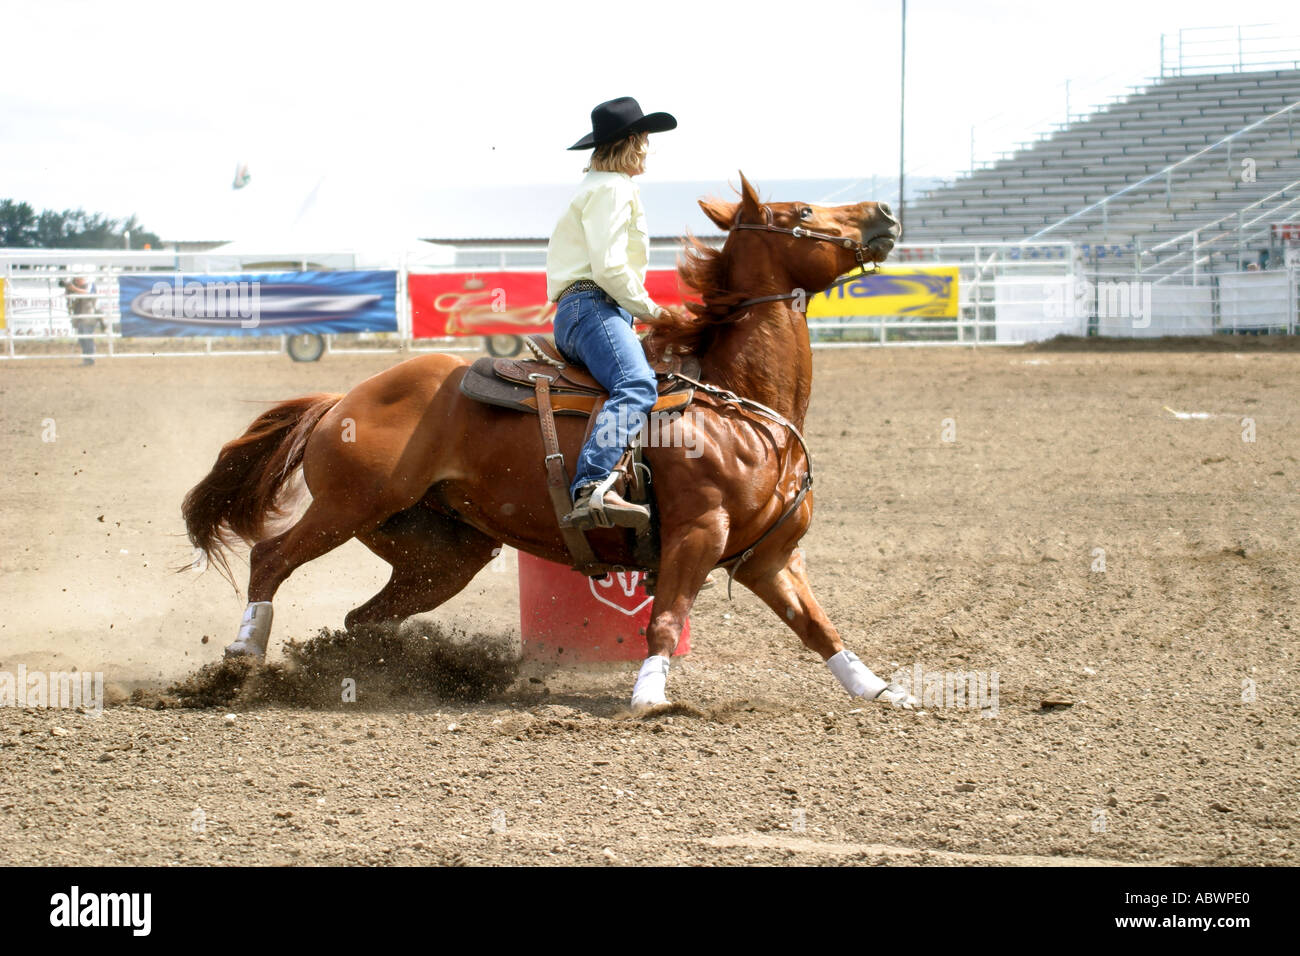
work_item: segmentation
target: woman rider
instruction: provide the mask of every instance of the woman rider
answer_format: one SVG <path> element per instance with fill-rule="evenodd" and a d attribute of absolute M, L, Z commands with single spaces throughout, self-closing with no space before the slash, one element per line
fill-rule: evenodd
<path fill-rule="evenodd" d="M 593 493 L 601 495 L 595 503 L 613 525 L 641 529 L 650 523 L 649 508 L 629 503 L 612 490 L 600 488 L 631 439 L 646 421 L 656 398 L 656 381 L 633 327 L 634 320 L 662 314 L 643 287 L 648 260 L 648 235 L 638 189 L 631 177 L 644 173 L 649 134 L 675 129 L 677 120 L 667 113 L 644 114 L 634 98 L 624 97 L 599 104 L 591 113 L 592 131 L 568 149 L 595 150 L 583 181 L 554 229 L 547 250 L 548 298 L 558 304 L 554 325 L 556 346 L 566 358 L 584 365 L 609 393 L 579 457 L 571 491 L 575 506 L 565 522 L 583 530 L 594 526 Z"/>

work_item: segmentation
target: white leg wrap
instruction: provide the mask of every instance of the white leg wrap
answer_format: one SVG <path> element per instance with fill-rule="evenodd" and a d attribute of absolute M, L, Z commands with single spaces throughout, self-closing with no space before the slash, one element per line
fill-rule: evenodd
<path fill-rule="evenodd" d="M 225 648 L 225 656 L 230 657 L 250 655 L 264 658 L 268 644 L 273 615 L 271 602 L 251 602 L 247 606 L 243 616 L 236 641 Z"/>
<path fill-rule="evenodd" d="M 669 659 L 658 655 L 647 657 L 641 667 L 633 689 L 632 702 L 633 709 L 640 709 L 669 703 L 666 697 L 666 680 L 670 665 Z"/>
<path fill-rule="evenodd" d="M 852 696 L 888 703 L 895 707 L 911 710 L 921 707 L 919 701 L 900 685 L 882 680 L 868 668 L 850 651 L 844 650 L 828 659 L 826 663 L 834 675 Z"/>
<path fill-rule="evenodd" d="M 846 649 L 836 654 L 827 660 L 827 666 L 851 696 L 875 699 L 888 684 L 866 667 L 854 653 Z"/>

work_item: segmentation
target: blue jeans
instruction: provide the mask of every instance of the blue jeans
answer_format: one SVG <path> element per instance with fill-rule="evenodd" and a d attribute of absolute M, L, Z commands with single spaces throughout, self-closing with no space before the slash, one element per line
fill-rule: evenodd
<path fill-rule="evenodd" d="M 92 360 L 95 353 L 95 340 L 89 336 L 98 330 L 97 320 L 85 320 L 74 317 L 70 320 L 77 337 L 83 360 Z"/>
<path fill-rule="evenodd" d="M 579 457 L 571 494 L 582 485 L 608 476 L 631 439 L 645 423 L 657 396 L 657 383 L 633 327 L 633 317 L 602 291 L 588 290 L 569 294 L 558 304 L 554 324 L 556 346 L 567 358 L 581 362 L 609 393 Z"/>

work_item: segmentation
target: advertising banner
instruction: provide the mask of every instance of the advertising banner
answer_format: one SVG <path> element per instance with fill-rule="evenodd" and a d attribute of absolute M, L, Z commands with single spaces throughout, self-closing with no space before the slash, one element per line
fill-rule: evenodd
<path fill-rule="evenodd" d="M 34 279 L 10 279 L 0 279 L 3 295 L 0 300 L 0 327 L 15 336 L 66 336 L 72 334 L 65 292 L 52 280 L 44 278 Z"/>
<path fill-rule="evenodd" d="M 216 275 L 123 275 L 118 279 L 122 335 L 127 336 L 239 336 L 397 332 L 396 271 L 310 271 L 281 273 Z"/>
<path fill-rule="evenodd" d="M 959 268 L 955 266 L 931 267 L 890 267 L 843 284 L 809 299 L 807 314 L 809 319 L 840 317 L 879 316 L 897 316 L 935 318 L 956 318 L 958 314 L 958 282 Z"/>
<path fill-rule="evenodd" d="M 464 272 L 460 273 L 410 274 L 407 281 L 412 310 L 413 337 L 420 338 L 454 336 L 519 335 L 551 332 L 555 306 L 547 300 L 546 277 L 543 272 Z M 645 285 L 650 297 L 657 303 L 667 306 L 680 305 L 682 298 L 675 269 L 648 270 Z"/>

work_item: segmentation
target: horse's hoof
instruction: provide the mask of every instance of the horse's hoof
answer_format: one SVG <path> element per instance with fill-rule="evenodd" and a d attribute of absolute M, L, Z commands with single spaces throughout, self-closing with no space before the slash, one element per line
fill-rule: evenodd
<path fill-rule="evenodd" d="M 631 702 L 631 709 L 634 715 L 640 716 L 660 708 L 670 706 L 671 702 L 665 697 L 661 697 L 656 698 L 646 697 L 634 697 Z"/>
<path fill-rule="evenodd" d="M 250 657 L 260 659 L 265 657 L 273 616 L 273 609 L 270 602 L 250 602 L 245 610 L 236 640 L 225 648 L 225 658 Z"/>
<path fill-rule="evenodd" d="M 227 659 L 249 657 L 261 660 L 265 655 L 265 649 L 259 647 L 255 644 L 237 640 L 225 648 L 223 656 Z"/>
<path fill-rule="evenodd" d="M 896 683 L 890 683 L 876 696 L 875 700 L 889 703 L 893 706 L 902 709 L 914 710 L 920 708 L 920 702 L 902 686 Z"/>

